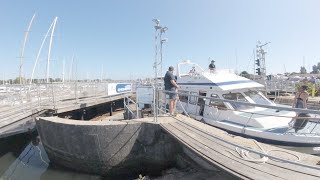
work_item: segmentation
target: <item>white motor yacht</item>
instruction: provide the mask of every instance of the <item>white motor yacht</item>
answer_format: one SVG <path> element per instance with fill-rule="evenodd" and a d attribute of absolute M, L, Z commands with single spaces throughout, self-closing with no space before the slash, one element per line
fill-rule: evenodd
<path fill-rule="evenodd" d="M 227 131 L 234 134 L 255 139 L 262 142 L 290 147 L 299 151 L 299 149 L 305 153 L 316 154 L 320 154 L 320 126 L 317 120 L 307 120 L 298 127 L 293 126 L 297 124 L 291 118 L 296 116 L 296 112 L 288 106 L 278 105 L 268 99 L 260 91 L 264 86 L 254 81 L 237 75 L 229 70 L 204 70 L 198 65 L 189 61 L 185 61 L 177 65 L 177 83 L 180 87 L 179 92 L 179 102 L 177 102 L 177 112 L 185 113 L 198 120 Z"/>

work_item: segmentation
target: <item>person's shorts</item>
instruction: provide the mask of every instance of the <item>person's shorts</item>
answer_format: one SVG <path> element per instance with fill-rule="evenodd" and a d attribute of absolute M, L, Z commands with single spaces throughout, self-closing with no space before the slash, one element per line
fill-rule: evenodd
<path fill-rule="evenodd" d="M 178 99 L 177 98 L 177 94 L 176 93 L 168 93 L 167 91 L 166 95 L 167 93 L 167 99 L 172 100 Z M 174 92 L 177 90 L 175 88 L 171 88 L 170 91 L 174 91 Z"/>

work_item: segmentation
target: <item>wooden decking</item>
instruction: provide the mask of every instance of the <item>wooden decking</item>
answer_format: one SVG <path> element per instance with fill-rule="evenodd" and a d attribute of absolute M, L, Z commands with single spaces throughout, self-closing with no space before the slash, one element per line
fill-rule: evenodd
<path fill-rule="evenodd" d="M 44 109 L 54 109 L 58 114 L 79 109 L 82 108 L 86 108 L 97 105 L 118 100 L 124 99 L 125 96 L 132 96 L 132 93 L 128 93 L 124 94 L 121 94 L 109 96 L 104 95 L 104 96 L 93 97 L 76 100 L 78 101 L 76 103 L 74 100 L 70 100 L 64 101 L 59 103 L 54 106 L 48 106 Z"/>
<path fill-rule="evenodd" d="M 44 105 L 39 106 L 38 102 L 30 102 L 18 105 L 12 106 L 0 106 L 0 138 L 22 133 L 26 132 L 31 129 L 35 128 L 34 118 L 47 111 L 53 111 L 56 113 L 60 113 L 77 110 L 77 109 L 86 108 L 97 105 L 122 99 L 126 96 L 132 96 L 132 93 L 124 93 L 126 94 L 121 94 L 109 96 L 103 95 L 92 97 L 83 98 L 75 99 L 64 99 L 54 103 L 46 99 Z"/>
<path fill-rule="evenodd" d="M 240 156 L 236 151 L 236 147 L 243 147 L 251 150 L 257 153 L 249 153 L 254 157 L 259 158 L 257 154 L 264 154 L 258 146 L 253 140 L 231 135 L 221 130 L 181 115 L 176 116 L 175 118 L 169 117 L 161 117 L 157 119 L 162 128 L 178 140 L 182 144 L 200 156 L 208 162 L 242 179 L 301 179 L 305 180 L 310 179 L 320 179 L 320 165 L 316 165 L 320 161 L 320 157 L 300 153 L 282 149 L 272 146 L 260 143 L 257 143 L 266 151 L 266 156 L 270 158 L 264 163 L 251 162 L 240 157 Z M 298 156 L 301 161 L 296 161 Z"/>

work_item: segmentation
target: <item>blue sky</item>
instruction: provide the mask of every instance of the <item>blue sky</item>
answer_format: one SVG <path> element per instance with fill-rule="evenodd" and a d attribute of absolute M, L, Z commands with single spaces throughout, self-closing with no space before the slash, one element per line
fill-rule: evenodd
<path fill-rule="evenodd" d="M 305 58 L 305 66 L 309 72 L 312 66 L 320 61 L 320 1 L 314 0 L 270 0 L 266 1 L 258 0 L 225 0 L 221 1 L 209 0 L 186 1 L 182 0 L 164 0 L 160 1 L 146 0 L 93 0 L 89 1 L 71 0 L 1 0 L 0 5 L 0 63 L 0 78 L 4 73 L 7 78 L 18 77 L 19 55 L 25 31 L 32 16 L 36 12 L 36 16 L 25 51 L 24 75 L 30 77 L 35 59 L 44 36 L 55 16 L 58 17 L 51 55 L 52 60 L 51 77 L 61 77 L 63 60 L 66 62 L 66 74 L 69 74 L 71 59 L 74 53 L 76 62 L 78 78 L 100 78 L 102 69 L 105 77 L 115 79 L 127 79 L 131 78 L 153 76 L 154 48 L 154 31 L 152 19 L 156 18 L 160 19 L 162 25 L 170 28 L 165 35 L 170 41 L 164 45 L 163 53 L 164 69 L 171 65 L 175 65 L 183 59 L 189 59 L 207 68 L 209 57 L 215 59 L 217 68 L 230 68 L 253 73 L 253 53 L 257 40 L 264 42 L 272 42 L 265 49 L 268 53 L 266 57 L 267 67 L 267 73 L 298 72 Z M 48 51 L 48 41 L 43 50 L 37 70 L 36 77 L 45 77 L 46 58 Z"/>

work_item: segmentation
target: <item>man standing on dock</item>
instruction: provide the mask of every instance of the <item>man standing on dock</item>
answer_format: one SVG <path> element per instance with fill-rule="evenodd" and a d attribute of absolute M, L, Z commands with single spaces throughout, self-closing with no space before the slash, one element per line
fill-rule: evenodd
<path fill-rule="evenodd" d="M 174 67 L 172 66 L 171 65 L 165 75 L 164 80 L 164 84 L 166 92 L 167 91 L 171 91 L 176 92 L 178 88 L 178 84 L 177 86 L 176 81 L 174 74 L 173 76 Z M 176 104 L 177 98 L 177 94 L 175 93 L 167 93 L 168 96 L 169 94 L 169 113 L 172 115 L 174 115 Z"/>

